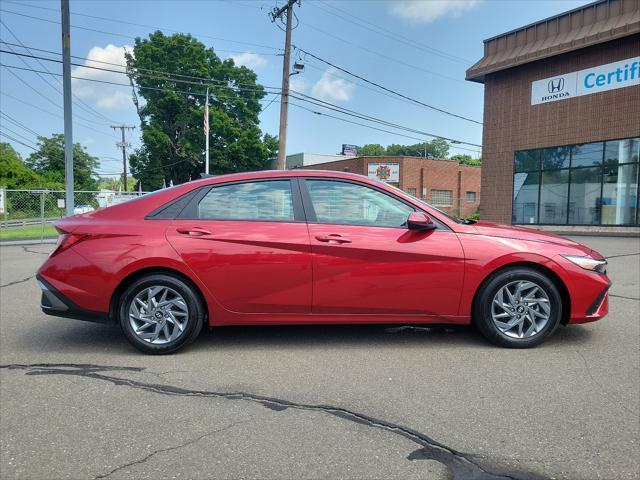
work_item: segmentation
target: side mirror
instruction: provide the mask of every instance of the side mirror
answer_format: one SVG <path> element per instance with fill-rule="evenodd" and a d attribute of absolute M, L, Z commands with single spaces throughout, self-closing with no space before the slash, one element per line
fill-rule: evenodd
<path fill-rule="evenodd" d="M 437 229 L 437 225 L 433 221 L 430 216 L 423 212 L 416 212 L 418 211 L 410 213 L 407 222 L 408 228 L 411 230 L 433 230 Z"/>

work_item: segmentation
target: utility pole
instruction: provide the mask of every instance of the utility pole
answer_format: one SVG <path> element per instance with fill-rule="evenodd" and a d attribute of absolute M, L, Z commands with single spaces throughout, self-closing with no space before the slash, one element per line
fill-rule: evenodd
<path fill-rule="evenodd" d="M 65 156 L 65 203 L 67 216 L 74 216 L 74 193 L 73 150 L 72 121 L 72 105 L 70 59 L 70 23 L 69 0 L 61 0 L 62 51 L 63 61 L 63 92 L 64 122 Z"/>
<path fill-rule="evenodd" d="M 205 151 L 205 174 L 208 175 L 209 173 L 209 89 L 207 86 L 206 94 L 206 98 L 204 120 L 204 130 L 206 142 Z"/>
<path fill-rule="evenodd" d="M 287 0 L 287 3 L 282 7 L 278 8 L 274 8 L 270 15 L 273 23 L 277 19 L 281 19 L 283 14 L 286 14 L 286 24 L 285 45 L 283 63 L 281 102 L 280 115 L 278 156 L 276 169 L 286 169 L 286 144 L 287 124 L 289 95 L 290 61 L 291 39 L 293 5 L 297 3 L 300 5 L 300 0 Z"/>
<path fill-rule="evenodd" d="M 122 148 L 123 166 L 123 175 L 124 191 L 127 192 L 127 165 L 126 148 L 130 147 L 130 143 L 127 143 L 125 139 L 125 130 L 131 130 L 135 129 L 135 126 L 128 126 L 123 124 L 119 126 L 112 126 L 110 127 L 115 130 L 120 128 L 121 132 L 121 141 L 115 144 L 117 147 Z"/>

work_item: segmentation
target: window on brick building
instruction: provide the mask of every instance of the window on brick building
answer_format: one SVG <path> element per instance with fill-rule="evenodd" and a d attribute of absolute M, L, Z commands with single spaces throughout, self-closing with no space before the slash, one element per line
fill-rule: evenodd
<path fill-rule="evenodd" d="M 450 190 L 441 190 L 431 189 L 431 199 L 432 203 L 436 206 L 443 206 L 448 207 L 452 206 L 453 202 L 453 192 Z"/>
<path fill-rule="evenodd" d="M 416 196 L 416 188 L 408 188 L 407 191 L 408 194 L 414 196 Z"/>
<path fill-rule="evenodd" d="M 472 203 L 476 201 L 476 192 L 472 191 L 467 191 L 466 194 L 466 201 Z"/>

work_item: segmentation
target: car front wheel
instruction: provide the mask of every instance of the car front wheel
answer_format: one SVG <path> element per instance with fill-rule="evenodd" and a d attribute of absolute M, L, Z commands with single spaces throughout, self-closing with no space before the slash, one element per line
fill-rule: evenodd
<path fill-rule="evenodd" d="M 535 270 L 527 268 L 510 268 L 494 274 L 485 282 L 477 296 L 474 306 L 474 321 L 485 337 L 495 344 L 506 347 L 525 348 L 537 346 L 553 333 L 559 324 L 562 314 L 562 304 L 561 297 L 555 284 L 545 275 Z"/>
<path fill-rule="evenodd" d="M 119 312 L 119 321 L 125 335 L 133 346 L 145 353 L 154 354 L 164 354 L 173 352 L 193 341 L 199 334 L 204 322 L 204 311 L 201 300 L 192 287 L 180 278 L 165 274 L 152 274 L 137 279 L 126 289 L 120 299 Z"/>

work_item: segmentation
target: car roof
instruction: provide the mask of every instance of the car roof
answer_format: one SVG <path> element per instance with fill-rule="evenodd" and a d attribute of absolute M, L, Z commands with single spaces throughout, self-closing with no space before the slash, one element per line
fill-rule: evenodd
<path fill-rule="evenodd" d="M 188 183 L 204 185 L 247 180 L 272 178 L 311 177 L 318 177 L 342 179 L 347 179 L 370 183 L 380 183 L 375 180 L 372 180 L 363 175 L 353 173 L 328 170 L 300 169 L 293 169 L 291 170 L 271 170 L 255 171 L 227 174 L 207 177 L 203 179 L 196 180 Z"/>

